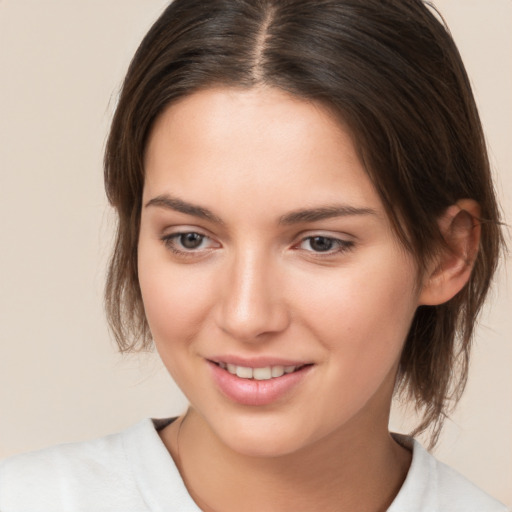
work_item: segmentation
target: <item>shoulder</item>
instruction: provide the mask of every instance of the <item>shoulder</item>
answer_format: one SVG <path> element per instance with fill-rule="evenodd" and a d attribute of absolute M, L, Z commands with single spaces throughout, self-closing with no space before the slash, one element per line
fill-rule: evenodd
<path fill-rule="evenodd" d="M 0 462 L 0 510 L 7 512 L 36 512 L 49 510 L 70 512 L 92 510 L 146 510 L 136 491 L 130 466 L 127 462 L 125 446 L 126 432 L 86 442 L 66 444 L 12 457 Z M 130 432 L 131 437 L 141 437 L 147 427 L 143 422 Z M 140 508 L 132 508 L 135 503 L 140 503 Z M 118 492 L 123 488 L 123 493 Z"/>
<path fill-rule="evenodd" d="M 455 470 L 438 460 L 424 449 L 418 442 L 404 436 L 398 436 L 399 442 L 412 448 L 413 454 L 412 464 L 403 486 L 388 512 L 405 512 L 411 510 L 415 510 L 419 512 L 507 512 L 507 507 L 490 496 Z"/>
<path fill-rule="evenodd" d="M 505 505 L 493 498 L 462 475 L 450 467 L 434 458 L 432 455 L 427 455 L 431 458 L 440 502 L 444 507 L 454 511 L 460 510 L 466 512 L 505 512 L 508 510 Z"/>

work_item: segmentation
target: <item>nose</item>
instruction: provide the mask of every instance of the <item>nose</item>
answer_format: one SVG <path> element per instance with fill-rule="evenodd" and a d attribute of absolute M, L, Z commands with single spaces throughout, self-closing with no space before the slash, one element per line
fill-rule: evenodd
<path fill-rule="evenodd" d="M 221 286 L 221 300 L 218 306 L 217 322 L 220 329 L 239 341 L 250 342 L 257 342 L 283 331 L 288 327 L 290 319 L 289 311 L 285 299 L 278 269 L 264 255 L 258 254 L 254 251 L 250 251 L 246 254 L 235 257 L 223 274 Z"/>

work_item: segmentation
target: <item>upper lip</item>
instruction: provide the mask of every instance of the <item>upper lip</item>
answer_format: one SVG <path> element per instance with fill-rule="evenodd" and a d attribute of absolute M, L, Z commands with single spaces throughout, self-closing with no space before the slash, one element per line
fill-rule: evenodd
<path fill-rule="evenodd" d="M 210 361 L 216 363 L 221 363 L 232 364 L 238 366 L 254 368 L 259 368 L 275 366 L 302 366 L 308 364 L 312 364 L 311 361 L 289 359 L 280 357 L 268 356 L 246 357 L 231 355 L 224 355 L 220 356 L 217 356 L 206 358 Z"/>

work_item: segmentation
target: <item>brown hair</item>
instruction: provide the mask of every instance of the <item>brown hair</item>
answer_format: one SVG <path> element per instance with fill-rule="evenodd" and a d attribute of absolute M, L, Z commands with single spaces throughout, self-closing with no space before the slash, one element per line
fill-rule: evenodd
<path fill-rule="evenodd" d="M 106 148 L 105 177 L 107 196 L 119 215 L 118 229 L 106 287 L 106 306 L 110 325 L 122 352 L 151 346 L 137 275 L 137 246 L 144 176 L 143 155 L 152 126 L 163 109 L 178 98 L 214 85 L 249 88 L 259 84 L 279 88 L 299 97 L 321 102 L 339 114 L 351 131 L 362 160 L 380 196 L 402 244 L 413 253 L 422 269 L 442 243 L 437 221 L 446 208 L 463 198 L 475 199 L 481 205 L 482 240 L 470 280 L 463 290 L 446 304 L 418 308 L 401 356 L 397 388 L 415 403 L 423 417 L 414 434 L 431 427 L 434 444 L 447 411 L 456 403 L 466 384 L 470 347 L 474 325 L 495 271 L 502 241 L 498 213 L 481 125 L 465 69 L 451 35 L 432 10 L 420 0 L 176 0 L 169 5 L 144 38 L 133 59 L 125 79 Z"/>

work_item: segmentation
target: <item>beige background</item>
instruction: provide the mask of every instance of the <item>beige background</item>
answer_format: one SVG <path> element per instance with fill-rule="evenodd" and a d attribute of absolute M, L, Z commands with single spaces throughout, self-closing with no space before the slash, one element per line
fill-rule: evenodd
<path fill-rule="evenodd" d="M 153 0 L 0 0 L 0 449 L 0 457 L 61 442 L 86 439 L 119 430 L 147 416 L 159 417 L 178 414 L 186 403 L 154 356 L 119 357 L 108 334 L 102 311 L 102 288 L 113 223 L 102 189 L 102 151 L 119 84 L 137 44 L 166 2 Z M 504 502 L 512 506 L 512 346 L 509 339 L 512 328 L 512 304 L 510 282 L 504 265 L 494 296 L 479 329 L 468 390 L 458 410 L 448 425 L 436 454 Z M 472 79 L 486 131 L 506 219 L 512 219 L 512 137 L 512 2 L 508 0 L 437 0 L 436 4 L 449 22 Z M 393 428 L 400 428 L 399 416 L 393 420 Z"/>

